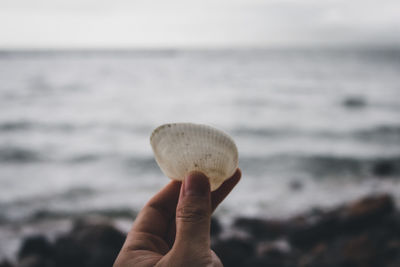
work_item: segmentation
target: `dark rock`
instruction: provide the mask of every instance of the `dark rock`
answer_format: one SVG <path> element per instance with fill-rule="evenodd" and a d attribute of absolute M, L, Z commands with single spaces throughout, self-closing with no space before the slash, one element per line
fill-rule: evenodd
<path fill-rule="evenodd" d="M 87 248 L 91 248 L 97 245 L 103 245 L 115 249 L 115 248 L 119 250 L 122 246 L 125 240 L 125 234 L 118 230 L 110 224 L 106 223 L 94 223 L 83 221 L 77 221 L 74 226 L 70 234 L 75 240 L 83 246 Z"/>
<path fill-rule="evenodd" d="M 251 241 L 243 239 L 233 237 L 225 240 L 220 240 L 214 244 L 212 248 L 221 260 L 225 267 L 234 267 L 247 266 L 245 263 L 246 261 L 254 256 L 254 245 Z"/>
<path fill-rule="evenodd" d="M 219 235 L 222 231 L 222 227 L 219 221 L 216 217 L 213 216 L 211 219 L 211 223 L 210 232 L 211 236 L 213 236 L 214 237 Z"/>
<path fill-rule="evenodd" d="M 331 211 L 318 214 L 314 216 L 309 215 L 296 217 L 290 221 L 291 228 L 289 236 L 291 243 L 298 247 L 307 248 L 323 240 L 327 241 L 340 235 L 358 233 L 366 228 L 382 222 L 383 219 L 394 211 L 394 203 L 391 197 L 387 195 L 383 195 L 379 196 L 370 196 L 345 206 L 340 207 Z"/>
<path fill-rule="evenodd" d="M 355 238 L 351 239 L 347 242 L 343 248 L 343 256 L 345 261 L 359 266 L 376 266 L 380 264 L 376 260 L 378 255 L 377 254 L 379 250 L 376 243 L 371 240 L 366 233 Z"/>
<path fill-rule="evenodd" d="M 299 230 L 298 234 L 302 235 L 297 241 L 295 238 L 293 244 L 301 248 L 301 254 L 298 260 L 298 266 L 307 267 L 317 267 L 321 266 L 332 267 L 353 267 L 396 266 L 400 263 L 400 215 L 394 211 L 394 204 L 392 199 L 387 195 L 371 196 L 341 207 L 322 215 L 323 221 L 326 220 L 328 214 L 333 222 L 330 234 L 327 226 L 322 237 L 318 238 L 316 233 L 323 228 L 321 225 L 321 220 L 317 220 L 316 224 L 312 224 L 309 228 Z M 307 240 L 306 234 L 310 234 L 312 241 Z"/>
<path fill-rule="evenodd" d="M 255 218 L 238 218 L 234 221 L 232 235 L 222 239 L 220 238 L 221 226 L 216 218 L 212 219 L 211 233 L 212 237 L 212 248 L 226 267 L 248 266 L 255 267 L 263 266 L 286 267 L 371 267 L 379 266 L 392 267 L 400 267 L 400 212 L 395 210 L 394 200 L 388 195 L 376 195 L 366 197 L 351 203 L 329 210 L 317 209 L 286 220 L 275 220 Z M 99 267 L 112 266 L 115 259 L 120 250 L 126 236 L 107 222 L 81 220 L 76 222 L 71 231 L 57 238 L 53 245 L 43 236 L 33 236 L 25 239 L 18 254 L 19 261 L 17 267 Z M 2 261 L 0 267 L 13 267 L 9 263 Z M 229 234 L 230 230 L 223 233 Z"/>
<path fill-rule="evenodd" d="M 87 267 L 95 266 L 99 267 L 112 266 L 122 246 L 125 239 L 125 235 L 108 223 L 98 222 L 92 222 L 83 220 L 79 220 L 74 225 L 73 229 L 68 233 L 57 238 L 54 244 L 54 261 L 57 267 L 68 267 L 72 266 L 77 267 Z"/>
<path fill-rule="evenodd" d="M 395 207 L 393 199 L 388 195 L 379 195 L 377 196 L 370 196 L 354 202 L 338 210 L 342 231 L 349 231 L 360 230 L 364 228 L 380 222 L 386 215 L 388 215 L 394 211 Z"/>
<path fill-rule="evenodd" d="M 235 220 L 233 226 L 239 229 L 243 230 L 248 233 L 254 238 L 258 240 L 269 239 L 274 239 L 286 234 L 287 230 L 287 223 L 283 221 L 277 220 L 265 220 L 257 218 L 248 218 L 240 217 Z"/>
<path fill-rule="evenodd" d="M 380 248 L 379 242 L 377 242 L 366 233 L 354 236 L 348 236 L 337 238 L 333 242 L 325 243 L 320 243 L 311 250 L 305 253 L 303 253 L 299 260 L 300 266 L 307 267 L 321 266 L 334 267 L 351 267 L 364 267 L 387 266 L 386 264 L 387 260 L 380 257 Z"/>
<path fill-rule="evenodd" d="M 302 248 L 307 248 L 312 246 L 321 240 L 329 239 L 333 236 L 337 234 L 340 230 L 338 219 L 335 212 L 329 212 L 331 213 L 326 213 L 320 216 L 312 217 L 308 216 L 304 218 L 305 217 L 300 216 L 295 218 L 291 220 L 289 235 L 289 239 L 291 243 L 295 246 Z"/>
<path fill-rule="evenodd" d="M 72 240 L 82 248 L 82 253 L 87 253 L 87 263 L 85 266 L 107 267 L 112 266 L 125 240 L 125 234 L 124 234 L 111 225 L 106 223 L 93 223 L 82 221 L 78 221 L 75 225 L 69 236 Z M 76 254 L 76 258 L 79 258 L 78 254 Z"/>
<path fill-rule="evenodd" d="M 19 261 L 18 264 L 19 267 L 72 267 L 107 267 L 112 266 L 125 240 L 125 235 L 111 225 L 103 222 L 77 221 L 70 232 L 58 237 L 52 245 L 44 236 L 32 236 L 25 239 L 19 251 L 18 256 Z"/>
<path fill-rule="evenodd" d="M 83 248 L 81 244 L 76 241 L 73 237 L 69 236 L 61 236 L 55 241 L 54 248 L 54 254 L 55 262 L 57 267 L 67 267 L 71 266 L 78 267 L 82 267 L 86 266 L 86 263 L 89 257 L 89 252 Z"/>
<path fill-rule="evenodd" d="M 284 240 L 277 240 L 279 241 L 269 242 L 265 242 L 259 243 L 256 250 L 257 254 L 257 256 L 266 256 L 276 255 L 283 256 L 288 254 L 291 252 L 291 248 L 289 243 Z"/>
<path fill-rule="evenodd" d="M 41 235 L 34 235 L 36 236 L 32 236 L 25 238 L 19 250 L 18 255 L 18 259 L 21 260 L 26 257 L 31 256 L 39 256 L 43 258 L 51 258 L 53 253 L 51 244 L 50 243 L 47 239 L 47 238 Z"/>
<path fill-rule="evenodd" d="M 13 267 L 13 265 L 7 260 L 2 260 L 0 263 L 0 267 Z"/>
<path fill-rule="evenodd" d="M 106 247 L 102 247 L 97 249 L 91 254 L 91 256 L 88 261 L 86 266 L 89 267 L 108 267 L 112 266 L 118 254 L 119 250 L 117 252 Z"/>
<path fill-rule="evenodd" d="M 48 259 L 38 255 L 30 255 L 25 257 L 19 261 L 17 267 L 56 267 L 53 262 L 52 260 Z"/>
<path fill-rule="evenodd" d="M 373 174 L 377 176 L 389 176 L 394 174 L 395 172 L 395 167 L 393 163 L 389 161 L 382 160 L 377 162 L 376 162 L 372 170 Z"/>
<path fill-rule="evenodd" d="M 263 242 L 258 244 L 257 249 L 256 256 L 251 258 L 246 261 L 246 266 L 250 266 L 254 267 L 263 266 L 288 267 L 296 266 L 297 260 L 297 255 L 291 250 L 290 246 L 286 241 L 282 240 L 277 241 L 269 242 Z"/>

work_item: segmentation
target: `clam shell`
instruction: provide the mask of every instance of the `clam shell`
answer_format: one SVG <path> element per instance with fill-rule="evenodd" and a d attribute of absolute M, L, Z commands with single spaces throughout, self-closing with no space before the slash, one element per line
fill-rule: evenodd
<path fill-rule="evenodd" d="M 232 138 L 221 130 L 205 125 L 190 123 L 173 123 L 160 126 L 154 130 L 150 138 L 150 142 L 155 156 L 156 161 L 165 175 L 172 179 L 179 180 L 183 180 L 190 171 L 199 171 L 205 174 L 210 180 L 210 186 L 212 191 L 217 189 L 226 179 L 233 175 L 238 166 L 238 150 Z"/>

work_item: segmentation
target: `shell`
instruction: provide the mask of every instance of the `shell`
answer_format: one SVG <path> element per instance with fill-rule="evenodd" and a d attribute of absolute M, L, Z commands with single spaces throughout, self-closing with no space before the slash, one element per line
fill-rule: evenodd
<path fill-rule="evenodd" d="M 222 131 L 212 127 L 205 125 L 190 123 L 173 123 L 160 126 L 154 130 L 150 138 L 150 142 L 155 156 L 156 161 L 163 172 L 169 178 L 182 181 L 190 171 L 199 171 L 205 174 L 210 180 L 210 186 L 212 191 L 216 190 L 224 181 L 233 175 L 238 166 L 238 151 L 236 145 L 231 137 Z"/>

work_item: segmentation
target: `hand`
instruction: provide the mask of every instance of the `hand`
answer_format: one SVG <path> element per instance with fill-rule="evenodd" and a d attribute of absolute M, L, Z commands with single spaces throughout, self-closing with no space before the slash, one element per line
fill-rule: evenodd
<path fill-rule="evenodd" d="M 240 180 L 241 173 L 238 168 L 234 175 L 223 183 L 216 191 L 211 192 L 208 178 L 200 172 L 193 172 L 188 175 L 183 182 L 172 181 L 167 185 L 147 203 L 138 215 L 115 262 L 113 267 L 137 267 L 152 266 L 197 267 L 222 266 L 221 262 L 214 252 L 210 249 L 210 228 L 211 214 Z"/>

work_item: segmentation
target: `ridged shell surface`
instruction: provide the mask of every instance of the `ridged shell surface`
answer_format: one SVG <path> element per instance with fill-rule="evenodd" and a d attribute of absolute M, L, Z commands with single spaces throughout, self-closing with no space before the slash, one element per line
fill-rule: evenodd
<path fill-rule="evenodd" d="M 207 125 L 188 123 L 172 123 L 160 126 L 154 130 L 151 136 L 150 141 L 157 163 L 165 175 L 172 179 L 181 180 L 191 171 L 199 171 L 205 174 L 210 180 L 211 191 L 216 189 L 228 178 L 233 175 L 238 165 L 238 150 L 232 138 L 222 131 Z"/>

